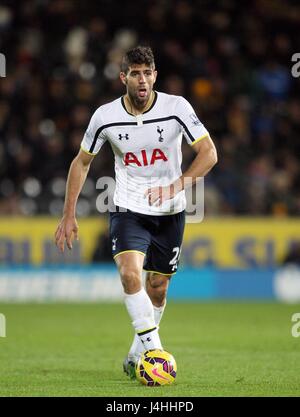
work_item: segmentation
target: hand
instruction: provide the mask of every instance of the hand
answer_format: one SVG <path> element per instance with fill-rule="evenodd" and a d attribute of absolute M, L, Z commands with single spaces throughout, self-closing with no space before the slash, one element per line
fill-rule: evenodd
<path fill-rule="evenodd" d="M 149 205 L 161 206 L 165 201 L 171 199 L 175 197 L 174 187 L 172 183 L 171 185 L 167 186 L 162 186 L 154 187 L 150 188 L 145 192 L 144 197 L 147 197 Z"/>
<path fill-rule="evenodd" d="M 72 247 L 72 242 L 74 238 L 78 241 L 78 226 L 75 217 L 66 217 L 64 215 L 58 226 L 55 233 L 55 242 L 56 246 L 60 249 L 61 252 L 64 252 L 64 245 L 66 239 L 67 248 L 68 247 L 71 251 Z"/>

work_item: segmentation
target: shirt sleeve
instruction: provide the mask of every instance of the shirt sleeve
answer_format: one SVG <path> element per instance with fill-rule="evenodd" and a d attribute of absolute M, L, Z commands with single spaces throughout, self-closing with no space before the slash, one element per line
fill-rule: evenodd
<path fill-rule="evenodd" d="M 197 116 L 192 106 L 187 100 L 180 96 L 176 109 L 176 116 L 177 114 L 179 124 L 188 144 L 193 145 L 198 142 L 205 137 L 210 136 L 208 130 L 204 126 Z"/>
<path fill-rule="evenodd" d="M 105 135 L 105 127 L 101 116 L 100 109 L 97 109 L 94 113 L 91 118 L 88 126 L 81 143 L 81 149 L 85 152 L 92 155 L 96 155 L 99 151 L 107 139 Z"/>

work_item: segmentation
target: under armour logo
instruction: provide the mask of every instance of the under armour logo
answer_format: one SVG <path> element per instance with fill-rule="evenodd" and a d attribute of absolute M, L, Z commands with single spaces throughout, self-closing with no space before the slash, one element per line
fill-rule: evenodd
<path fill-rule="evenodd" d="M 147 342 L 145 341 L 150 342 L 151 342 L 151 338 L 149 337 L 148 336 L 146 340 L 141 339 L 142 343 L 144 344 Z"/>
<path fill-rule="evenodd" d="M 127 132 L 125 135 L 119 134 L 119 140 L 121 140 L 125 138 L 127 140 L 129 140 L 129 135 Z"/>
<path fill-rule="evenodd" d="M 112 250 L 116 250 L 116 246 L 117 238 L 113 238 L 112 241 L 113 245 L 112 246 Z"/>
<path fill-rule="evenodd" d="M 158 127 L 157 125 L 157 131 L 159 134 L 160 135 L 158 140 L 161 142 L 165 139 L 162 137 L 162 133 L 164 130 L 165 129 L 160 129 L 159 125 Z"/>

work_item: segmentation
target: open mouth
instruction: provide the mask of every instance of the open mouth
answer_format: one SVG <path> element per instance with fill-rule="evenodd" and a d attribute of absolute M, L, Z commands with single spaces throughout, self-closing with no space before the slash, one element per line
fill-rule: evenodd
<path fill-rule="evenodd" d="M 138 96 L 141 97 L 145 97 L 147 95 L 147 91 L 146 88 L 140 88 L 138 91 Z"/>

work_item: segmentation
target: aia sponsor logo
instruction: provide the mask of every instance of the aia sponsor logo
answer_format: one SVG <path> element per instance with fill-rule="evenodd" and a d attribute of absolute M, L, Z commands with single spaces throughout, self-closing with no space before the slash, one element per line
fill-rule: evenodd
<path fill-rule="evenodd" d="M 168 159 L 164 152 L 161 149 L 157 148 L 147 153 L 144 149 L 142 150 L 138 153 L 131 152 L 127 152 L 124 157 L 124 162 L 125 166 L 132 165 L 139 166 L 139 167 L 143 166 L 154 165 L 156 161 L 161 160 L 166 161 L 164 162 L 168 161 Z"/>

